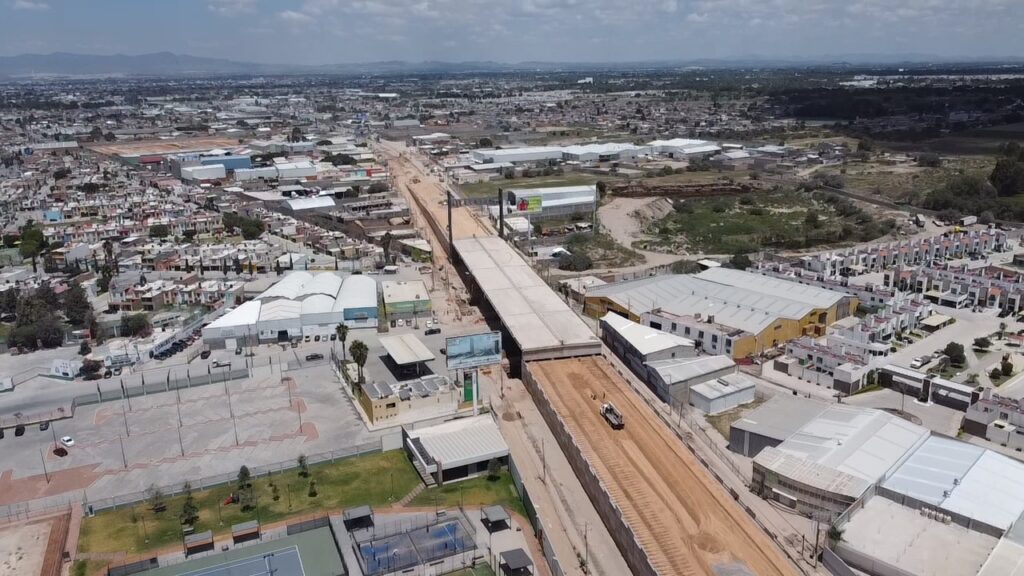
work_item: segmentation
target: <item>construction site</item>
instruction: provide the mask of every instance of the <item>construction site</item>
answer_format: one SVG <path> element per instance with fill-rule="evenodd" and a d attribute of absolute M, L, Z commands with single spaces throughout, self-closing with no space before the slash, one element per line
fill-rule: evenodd
<path fill-rule="evenodd" d="M 795 569 L 722 487 L 714 482 L 692 454 L 670 433 L 616 371 L 600 356 L 528 362 L 524 378 L 540 409 L 634 574 L 712 575 L 725 574 L 766 576 L 796 574 Z M 603 404 L 611 403 L 621 415 L 623 427 L 616 431 L 600 412 Z"/>
<path fill-rule="evenodd" d="M 520 376 L 544 420 L 630 571 L 638 576 L 671 575 L 796 575 L 796 568 L 736 500 L 739 494 L 727 492 L 602 355 L 602 345 L 591 330 L 536 273 L 519 253 L 485 227 L 467 208 L 451 210 L 452 246 L 446 244 L 448 212 L 437 184 L 419 179 L 427 175 L 406 155 L 393 147 L 388 150 L 398 182 L 402 183 L 435 241 L 451 259 L 472 305 L 479 307 L 487 322 L 501 331 L 512 377 Z M 608 419 L 607 404 L 613 405 L 615 418 Z"/>

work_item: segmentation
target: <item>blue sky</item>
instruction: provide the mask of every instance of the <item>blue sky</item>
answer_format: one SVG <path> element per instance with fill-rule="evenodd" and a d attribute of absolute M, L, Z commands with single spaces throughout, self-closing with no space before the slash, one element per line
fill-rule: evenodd
<path fill-rule="evenodd" d="M 932 54 L 943 57 L 1024 56 L 1024 5 L 1018 0 L 160 0 L 0 0 L 0 55 L 62 51 L 97 54 L 135 54 L 160 51 L 261 62 L 317 64 L 387 60 L 619 61 L 746 57 L 808 57 L 841 54 Z"/>

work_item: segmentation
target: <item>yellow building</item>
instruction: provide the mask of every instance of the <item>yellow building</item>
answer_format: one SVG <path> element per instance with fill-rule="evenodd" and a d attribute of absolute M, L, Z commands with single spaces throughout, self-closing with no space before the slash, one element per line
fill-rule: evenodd
<path fill-rule="evenodd" d="M 843 293 L 733 269 L 713 268 L 696 275 L 671 275 L 646 278 L 597 287 L 588 291 L 585 304 L 585 314 L 598 318 L 611 311 L 649 326 L 695 340 L 703 352 L 727 355 L 737 359 L 756 355 L 804 335 L 823 335 L 828 325 L 855 312 L 858 299 Z"/>

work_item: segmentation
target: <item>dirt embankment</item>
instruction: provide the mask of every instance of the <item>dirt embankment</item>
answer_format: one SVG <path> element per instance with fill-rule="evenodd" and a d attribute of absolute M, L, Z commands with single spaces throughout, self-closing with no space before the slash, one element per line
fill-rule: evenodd
<path fill-rule="evenodd" d="M 749 184 L 717 183 L 709 184 L 648 184 L 640 182 L 629 182 L 617 184 L 609 184 L 608 191 L 614 196 L 631 198 L 648 197 L 662 197 L 674 199 L 693 198 L 734 195 L 738 195 L 756 191 L 758 188 Z"/>

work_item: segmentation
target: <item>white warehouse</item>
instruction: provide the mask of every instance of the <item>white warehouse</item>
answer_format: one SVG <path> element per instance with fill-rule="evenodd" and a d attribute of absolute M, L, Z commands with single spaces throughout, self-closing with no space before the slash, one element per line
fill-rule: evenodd
<path fill-rule="evenodd" d="M 334 273 L 326 272 L 315 275 L 302 271 L 289 274 L 251 301 L 245 303 L 214 321 L 202 330 L 204 342 L 213 348 L 229 348 L 249 343 L 284 341 L 305 336 L 327 337 L 334 332 L 338 324 L 344 323 L 351 328 L 372 328 L 377 326 L 378 286 L 374 279 L 364 275 L 352 275 L 343 279 Z"/>

